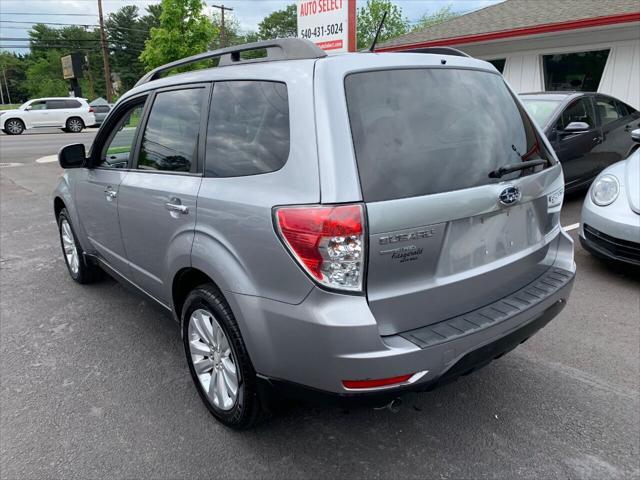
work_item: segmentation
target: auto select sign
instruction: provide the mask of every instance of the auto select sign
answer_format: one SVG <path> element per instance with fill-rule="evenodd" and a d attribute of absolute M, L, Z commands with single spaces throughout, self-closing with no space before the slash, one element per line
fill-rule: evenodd
<path fill-rule="evenodd" d="M 356 0 L 298 0 L 297 7 L 297 17 L 298 37 L 310 40 L 328 53 L 337 53 L 356 50 Z"/>

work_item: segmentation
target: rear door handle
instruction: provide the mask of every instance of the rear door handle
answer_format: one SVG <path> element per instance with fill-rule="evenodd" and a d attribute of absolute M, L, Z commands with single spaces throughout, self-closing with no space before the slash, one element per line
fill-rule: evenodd
<path fill-rule="evenodd" d="M 169 202 L 165 203 L 165 208 L 171 212 L 173 212 L 183 214 L 188 214 L 189 210 L 188 206 L 184 205 L 182 205 L 180 200 L 176 198 L 172 198 Z"/>

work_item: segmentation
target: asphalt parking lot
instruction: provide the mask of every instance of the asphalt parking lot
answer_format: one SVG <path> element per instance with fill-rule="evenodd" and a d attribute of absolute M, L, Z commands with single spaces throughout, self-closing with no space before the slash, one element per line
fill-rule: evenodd
<path fill-rule="evenodd" d="M 88 145 L 96 132 L 76 134 L 40 133 L 16 137 L 0 136 L 0 408 L 0 477 L 5 478 L 328 478 L 593 478 L 639 478 L 640 469 L 640 275 L 634 271 L 605 264 L 593 258 L 576 243 L 577 280 L 567 308 L 532 340 L 480 371 L 430 393 L 407 395 L 399 411 L 366 409 L 345 410 L 298 406 L 247 433 L 229 431 L 210 417 L 190 381 L 177 326 L 163 311 L 109 279 L 91 286 L 76 285 L 67 275 L 60 249 L 50 196 L 61 170 L 52 157 L 61 145 L 81 141 Z M 566 199 L 561 224 L 574 227 L 580 220 L 581 194 Z M 577 229 L 569 232 L 577 241 Z"/>

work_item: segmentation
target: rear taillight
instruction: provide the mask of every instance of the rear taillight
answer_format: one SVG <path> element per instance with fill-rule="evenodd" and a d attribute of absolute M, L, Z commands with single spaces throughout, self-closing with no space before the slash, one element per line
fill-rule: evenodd
<path fill-rule="evenodd" d="M 89 113 L 94 113 L 94 111 L 93 107 L 89 107 Z"/>
<path fill-rule="evenodd" d="M 363 282 L 365 251 L 364 213 L 362 205 L 282 207 L 275 210 L 276 228 L 286 246 L 304 270 L 322 285 L 337 289 L 353 291 L 361 291 Z"/>

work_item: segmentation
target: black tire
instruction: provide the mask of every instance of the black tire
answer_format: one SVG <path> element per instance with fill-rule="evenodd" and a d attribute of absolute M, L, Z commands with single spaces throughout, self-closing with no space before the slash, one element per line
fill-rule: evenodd
<path fill-rule="evenodd" d="M 182 313 L 183 343 L 188 364 L 192 379 L 203 402 L 214 417 L 228 427 L 239 430 L 250 428 L 263 418 L 265 411 L 257 383 L 256 374 L 241 335 L 238 325 L 230 308 L 217 288 L 211 284 L 204 284 L 192 290 L 185 301 Z M 200 382 L 195 370 L 190 351 L 189 323 L 192 313 L 200 309 L 205 310 L 215 318 L 226 336 L 230 345 L 238 377 L 238 390 L 235 404 L 228 410 L 223 410 L 212 403 Z"/>
<path fill-rule="evenodd" d="M 19 135 L 23 133 L 25 129 L 25 126 L 23 121 L 19 119 L 15 118 L 7 119 L 4 124 L 5 128 L 3 130 L 6 134 L 11 135 Z"/>
<path fill-rule="evenodd" d="M 78 117 L 70 117 L 66 122 L 64 131 L 71 133 L 79 133 L 86 127 L 82 119 Z"/>
<path fill-rule="evenodd" d="M 57 221 L 60 241 L 65 262 L 69 274 L 72 279 L 78 283 L 83 284 L 93 283 L 102 277 L 102 271 L 98 266 L 86 261 L 82 248 L 78 242 L 67 210 L 64 207 L 59 213 Z M 78 257 L 77 261 L 78 265 L 76 269 L 72 267 L 65 251 L 65 242 L 63 239 L 63 231 L 65 222 L 69 227 Z"/>

